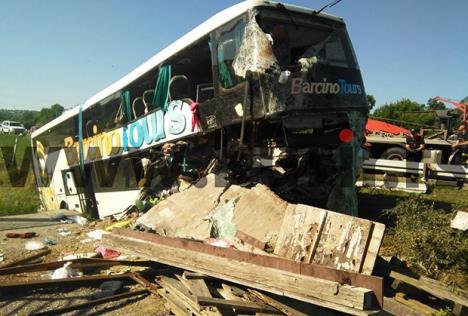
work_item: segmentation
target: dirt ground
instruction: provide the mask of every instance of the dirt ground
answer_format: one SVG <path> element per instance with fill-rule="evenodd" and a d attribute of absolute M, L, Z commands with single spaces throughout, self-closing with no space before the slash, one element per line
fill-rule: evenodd
<path fill-rule="evenodd" d="M 45 238 L 55 240 L 58 244 L 46 246 L 52 251 L 46 256 L 42 257 L 42 262 L 48 262 L 60 260 L 63 256 L 85 252 L 94 253 L 94 240 L 89 241 L 88 232 L 97 229 L 103 229 L 110 223 L 105 221 L 88 223 L 85 227 L 78 224 L 48 223 L 48 226 L 21 228 L 16 223 L 12 223 L 12 227 L 17 227 L 13 230 L 0 230 L 0 252 L 5 256 L 0 265 L 23 258 L 37 251 L 29 251 L 25 249 L 25 244 L 31 240 L 43 242 Z M 25 289 L 8 293 L 0 293 L 0 315 L 28 315 L 60 307 L 78 304 L 90 300 L 93 293 L 98 292 L 100 283 L 87 287 L 52 287 L 40 289 Z M 153 294 L 147 294 L 120 300 L 65 314 L 66 315 L 147 315 L 170 315 L 169 311 L 165 308 L 163 299 Z M 0 283 L 15 282 L 42 279 L 49 279 L 52 271 L 44 271 L 42 272 L 32 272 L 9 275 L 0 275 Z M 112 274 L 129 272 L 129 267 L 119 266 L 96 271 L 93 274 Z M 38 236 L 30 239 L 12 238 L 5 237 L 8 232 L 22 233 L 27 232 L 35 232 Z M 124 285 L 124 291 L 142 289 L 139 285 L 129 282 Z M 60 235 L 60 230 L 71 233 L 65 236 Z M 142 269 L 138 267 L 131 267 L 132 271 Z M 38 213 L 37 219 L 45 216 Z M 5 224 L 4 220 L 0 217 L 1 224 Z"/>

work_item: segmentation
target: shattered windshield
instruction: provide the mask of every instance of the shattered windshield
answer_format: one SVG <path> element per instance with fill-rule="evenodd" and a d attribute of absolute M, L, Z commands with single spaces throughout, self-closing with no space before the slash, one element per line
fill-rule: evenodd
<path fill-rule="evenodd" d="M 297 65 L 300 58 L 316 58 L 318 63 L 339 67 L 359 69 L 346 32 L 343 24 L 332 21 L 323 21 L 323 19 L 310 15 L 295 14 L 281 10 L 276 11 L 268 10 L 264 10 L 257 16 L 257 20 L 263 31 L 266 33 L 273 45 L 273 50 L 280 65 L 281 69 L 286 69 L 293 65 Z"/>

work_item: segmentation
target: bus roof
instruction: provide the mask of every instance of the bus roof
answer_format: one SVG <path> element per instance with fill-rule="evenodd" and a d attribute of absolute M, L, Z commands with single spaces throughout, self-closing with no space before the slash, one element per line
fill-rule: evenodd
<path fill-rule="evenodd" d="M 280 3 L 271 1 L 257 0 L 248 0 L 232 6 L 216 14 L 174 42 L 128 74 L 98 93 L 86 100 L 82 106 L 83 111 L 100 101 L 117 92 L 156 67 L 186 47 L 194 43 L 214 30 L 233 19 L 243 14 L 249 9 L 260 6 L 266 6 L 275 7 Z M 32 138 L 36 137 L 56 125 L 78 114 L 80 106 L 75 107 L 66 111 L 60 116 L 49 122 L 32 133 Z M 313 9 L 287 4 L 283 4 L 287 10 L 304 13 L 312 13 Z M 342 18 L 321 12 L 319 15 L 323 17 L 341 22 L 343 22 Z"/>

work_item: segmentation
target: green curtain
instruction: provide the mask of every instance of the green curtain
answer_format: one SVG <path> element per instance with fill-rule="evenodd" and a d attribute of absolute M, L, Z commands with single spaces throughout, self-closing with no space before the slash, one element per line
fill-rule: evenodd
<path fill-rule="evenodd" d="M 129 122 L 132 118 L 131 104 L 130 91 L 126 90 L 121 92 L 121 99 L 123 103 L 122 107 L 122 111 L 126 114 L 124 114 Z"/>
<path fill-rule="evenodd" d="M 218 50 L 218 58 L 219 74 L 223 87 L 228 88 L 232 87 L 233 86 L 233 82 L 231 74 L 225 62 L 224 61 L 224 51 L 221 45 Z"/>
<path fill-rule="evenodd" d="M 163 65 L 160 69 L 157 77 L 156 84 L 154 89 L 155 91 L 152 103 L 152 106 L 162 108 L 165 113 L 167 111 L 169 94 L 169 84 L 171 77 L 171 65 Z"/>
<path fill-rule="evenodd" d="M 231 72 L 230 72 L 228 67 L 225 62 L 223 45 L 218 45 L 218 61 L 219 73 L 220 79 L 223 85 L 223 87 L 228 88 L 232 87 L 234 84 Z M 234 39 L 236 52 L 238 51 L 241 45 L 242 38 L 244 31 L 245 23 L 239 22 L 235 27 L 233 31 L 234 35 Z M 211 50 L 211 43 L 209 43 L 210 47 Z"/>

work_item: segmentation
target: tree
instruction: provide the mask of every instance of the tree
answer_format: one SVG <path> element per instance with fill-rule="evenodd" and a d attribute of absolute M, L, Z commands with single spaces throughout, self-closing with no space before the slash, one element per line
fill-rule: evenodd
<path fill-rule="evenodd" d="M 63 113 L 64 109 L 61 105 L 57 104 L 53 104 L 50 108 L 42 108 L 39 113 L 36 123 L 38 125 L 43 125 L 57 117 Z"/>
<path fill-rule="evenodd" d="M 433 110 L 446 110 L 446 107 L 444 103 L 440 101 L 435 100 L 434 98 L 430 98 L 427 103 L 428 109 Z"/>
<path fill-rule="evenodd" d="M 37 112 L 29 111 L 24 111 L 21 116 L 19 120 L 25 127 L 25 128 L 30 129 L 35 123 L 38 115 Z"/>
<path fill-rule="evenodd" d="M 460 103 L 467 105 L 468 105 L 468 96 L 467 96 L 461 100 Z"/>
<path fill-rule="evenodd" d="M 374 96 L 370 94 L 367 94 L 367 100 L 370 111 L 375 105 L 376 103 L 376 100 Z"/>
<path fill-rule="evenodd" d="M 371 115 L 377 119 L 389 119 L 389 122 L 402 127 L 410 129 L 425 126 L 431 126 L 436 127 L 435 124 L 437 120 L 436 117 L 435 112 L 426 110 L 429 110 L 422 104 L 406 99 L 402 99 L 396 102 L 390 103 L 378 108 Z"/>

